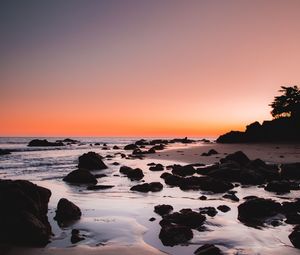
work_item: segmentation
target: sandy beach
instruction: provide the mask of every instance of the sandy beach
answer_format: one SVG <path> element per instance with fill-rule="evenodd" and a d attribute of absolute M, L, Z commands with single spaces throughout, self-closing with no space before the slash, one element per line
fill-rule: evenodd
<path fill-rule="evenodd" d="M 219 161 L 220 158 L 224 157 L 228 154 L 233 153 L 237 151 L 242 151 L 252 160 L 259 158 L 266 162 L 274 164 L 287 163 L 300 162 L 300 144 L 242 144 L 225 144 L 214 143 L 210 144 L 202 144 L 198 146 L 194 146 L 186 148 L 175 149 L 171 148 L 167 149 L 156 154 L 151 154 L 146 157 L 154 159 L 160 159 L 173 160 L 185 163 L 195 163 L 212 164 Z M 208 156 L 200 156 L 205 153 L 212 149 L 216 150 L 219 154 Z"/>

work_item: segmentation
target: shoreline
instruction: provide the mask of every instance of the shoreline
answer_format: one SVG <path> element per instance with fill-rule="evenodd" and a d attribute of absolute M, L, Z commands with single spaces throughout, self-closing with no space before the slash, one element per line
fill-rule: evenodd
<path fill-rule="evenodd" d="M 171 148 L 159 151 L 155 154 L 150 154 L 145 157 L 149 159 L 166 160 L 170 160 L 190 164 L 194 163 L 213 164 L 217 162 L 222 158 L 226 156 L 226 154 L 233 153 L 237 151 L 242 151 L 252 160 L 259 158 L 269 163 L 275 164 L 300 162 L 300 143 L 295 144 L 269 143 L 234 144 L 226 144 L 215 143 L 211 144 L 205 144 L 197 146 L 185 148 L 177 149 Z M 219 154 L 208 156 L 201 156 L 202 153 L 206 153 L 212 149 L 216 150 Z"/>

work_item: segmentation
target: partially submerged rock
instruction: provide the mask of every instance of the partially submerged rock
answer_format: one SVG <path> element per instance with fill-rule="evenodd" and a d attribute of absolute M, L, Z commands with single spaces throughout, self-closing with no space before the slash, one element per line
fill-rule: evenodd
<path fill-rule="evenodd" d="M 300 178 L 300 162 L 298 163 L 282 164 L 281 167 L 281 177 L 285 179 L 294 179 L 299 180 Z"/>
<path fill-rule="evenodd" d="M 281 194 L 285 193 L 289 193 L 291 188 L 290 187 L 290 183 L 287 181 L 272 181 L 271 183 L 270 181 L 264 189 L 271 192 L 275 192 Z"/>
<path fill-rule="evenodd" d="M 53 218 L 59 222 L 69 221 L 76 220 L 80 219 L 82 213 L 81 212 L 80 208 L 70 201 L 64 198 L 61 198 L 58 203 L 55 217 Z"/>
<path fill-rule="evenodd" d="M 179 176 L 186 177 L 184 176 L 189 176 L 193 175 L 196 171 L 194 167 L 191 165 L 182 166 L 180 165 L 173 165 L 172 168 L 172 173 Z"/>
<path fill-rule="evenodd" d="M 159 182 L 150 182 L 152 183 L 147 183 L 136 185 L 130 188 L 132 189 L 129 190 L 135 191 L 144 192 L 146 193 L 151 191 L 152 192 L 158 192 L 162 190 L 163 189 L 163 185 Z"/>
<path fill-rule="evenodd" d="M 254 224 L 255 225 L 259 225 L 263 224 L 266 218 L 271 217 L 281 212 L 282 209 L 281 204 L 271 199 L 258 198 L 254 198 L 246 201 L 238 206 L 238 218 L 241 222 L 246 223 Z"/>
<path fill-rule="evenodd" d="M 205 214 L 211 217 L 213 217 L 218 213 L 216 209 L 213 207 L 203 207 L 199 208 L 199 210 L 201 214 Z"/>
<path fill-rule="evenodd" d="M 84 169 L 79 169 L 71 172 L 65 177 L 63 178 L 63 182 L 64 181 L 75 184 L 96 184 L 97 182 L 97 180 L 95 176 L 88 171 Z"/>
<path fill-rule="evenodd" d="M 204 244 L 204 245 L 198 248 L 194 253 L 196 255 L 221 255 L 222 253 L 220 249 L 214 245 L 212 244 Z"/>
<path fill-rule="evenodd" d="M 289 236 L 288 236 L 290 240 L 294 247 L 298 248 L 299 250 L 300 248 L 300 225 L 297 225 Z"/>
<path fill-rule="evenodd" d="M 33 139 L 35 140 L 31 140 L 28 144 L 29 147 L 47 147 L 60 146 L 64 146 L 64 143 L 62 142 L 49 142 L 48 140 L 44 139 L 43 140 L 39 139 Z"/>
<path fill-rule="evenodd" d="M 135 144 L 129 144 L 125 146 L 124 149 L 125 150 L 133 150 L 138 149 L 138 146 Z"/>
<path fill-rule="evenodd" d="M 174 208 L 170 205 L 164 204 L 160 205 L 158 205 L 154 207 L 154 212 L 162 216 L 170 213 L 173 209 Z"/>
<path fill-rule="evenodd" d="M 134 169 L 130 167 L 126 166 L 121 166 L 120 171 L 119 169 L 120 173 L 121 173 L 127 176 L 129 179 L 134 180 L 141 180 L 144 176 L 143 171 L 141 169 L 137 168 Z"/>
<path fill-rule="evenodd" d="M 84 237 L 80 235 L 80 231 L 77 229 L 72 229 L 71 234 L 71 243 L 74 244 L 79 242 L 85 239 Z"/>
<path fill-rule="evenodd" d="M 87 189 L 90 190 L 101 190 L 110 189 L 114 187 L 113 185 L 91 185 L 93 186 L 88 186 Z"/>
<path fill-rule="evenodd" d="M 193 233 L 191 229 L 187 227 L 178 225 L 174 225 L 170 224 L 171 225 L 164 225 L 161 230 L 159 234 L 159 237 L 162 243 L 166 246 L 172 246 L 180 244 L 183 244 L 187 242 L 193 238 Z"/>
<path fill-rule="evenodd" d="M 157 164 L 153 166 L 150 166 L 149 170 L 152 171 L 163 171 L 164 169 L 163 165 L 161 164 Z"/>
<path fill-rule="evenodd" d="M 102 157 L 98 154 L 94 152 L 90 151 L 91 152 L 85 153 L 79 157 L 79 160 L 78 167 L 81 168 L 89 170 L 98 170 L 107 169 L 107 167 L 102 160 Z"/>
<path fill-rule="evenodd" d="M 219 209 L 220 211 L 225 213 L 231 210 L 229 206 L 225 205 L 221 205 L 217 207 L 218 211 Z"/>
<path fill-rule="evenodd" d="M 0 215 L 0 224 L 1 228 L 0 235 L 0 243 L 3 243 L 15 245 L 36 246 L 45 246 L 49 241 L 51 234 L 51 228 L 47 216 L 49 199 L 51 195 L 51 191 L 45 188 L 36 185 L 28 181 L 22 180 L 0 180 L 0 202 L 1 206 Z"/>

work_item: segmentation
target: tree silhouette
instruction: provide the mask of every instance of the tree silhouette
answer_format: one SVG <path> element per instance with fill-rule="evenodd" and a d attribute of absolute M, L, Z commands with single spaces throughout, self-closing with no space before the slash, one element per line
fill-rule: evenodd
<path fill-rule="evenodd" d="M 298 87 L 297 86 L 289 87 L 281 86 L 281 89 L 278 91 L 282 93 L 282 95 L 278 96 L 276 96 L 274 100 L 270 105 L 272 109 L 271 113 L 274 118 L 280 118 L 287 117 L 297 120 L 295 119 L 300 119 L 300 91 Z"/>

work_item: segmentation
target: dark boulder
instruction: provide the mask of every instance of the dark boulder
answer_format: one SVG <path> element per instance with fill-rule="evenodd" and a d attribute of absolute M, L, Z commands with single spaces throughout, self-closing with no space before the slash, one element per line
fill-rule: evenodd
<path fill-rule="evenodd" d="M 161 164 L 157 164 L 154 166 L 150 166 L 149 170 L 152 171 L 163 171 L 164 169 L 163 165 Z"/>
<path fill-rule="evenodd" d="M 124 149 L 125 150 L 133 150 L 138 149 L 138 146 L 134 144 L 129 144 L 125 146 Z"/>
<path fill-rule="evenodd" d="M 113 148 L 115 150 L 119 150 L 120 148 L 116 145 L 114 145 Z"/>
<path fill-rule="evenodd" d="M 159 182 L 150 182 L 152 183 L 147 183 L 136 185 L 130 188 L 132 189 L 129 190 L 142 192 L 146 193 L 151 191 L 152 192 L 158 192 L 162 190 L 163 189 L 163 185 Z"/>
<path fill-rule="evenodd" d="M 187 242 L 193 238 L 193 233 L 191 229 L 187 227 L 178 225 L 174 225 L 171 224 L 167 225 L 162 226 L 162 228 L 159 234 L 159 237 L 164 246 L 172 246 L 186 243 Z"/>
<path fill-rule="evenodd" d="M 79 162 L 78 167 L 81 168 L 89 170 L 98 170 L 107 169 L 107 167 L 102 160 L 102 157 L 98 154 L 94 152 L 87 152 L 89 153 L 85 153 L 79 157 Z"/>
<path fill-rule="evenodd" d="M 300 248 L 300 225 L 298 225 L 298 227 L 297 225 L 289 236 L 288 236 L 290 240 L 294 247 L 298 248 L 299 250 Z"/>
<path fill-rule="evenodd" d="M 58 203 L 57 206 L 56 214 L 54 218 L 56 220 L 59 222 L 69 221 L 76 220 L 80 219 L 81 215 L 81 211 L 80 208 L 70 201 L 64 198 L 61 198 Z"/>
<path fill-rule="evenodd" d="M 264 189 L 267 191 L 274 192 L 281 194 L 288 193 L 290 192 L 290 183 L 287 181 L 271 181 L 273 182 L 269 182 Z"/>
<path fill-rule="evenodd" d="M 31 140 L 28 144 L 29 147 L 42 147 L 59 146 L 64 146 L 64 143 L 62 142 L 49 142 L 48 140 L 44 139 L 45 140 L 37 139 L 33 139 L 35 140 Z"/>
<path fill-rule="evenodd" d="M 262 224 L 266 218 L 271 217 L 279 213 L 280 213 L 282 208 L 280 203 L 276 202 L 272 199 L 254 198 L 255 199 L 250 199 L 246 201 L 238 206 L 238 219 L 242 222 L 247 223 Z"/>
<path fill-rule="evenodd" d="M 79 169 L 71 172 L 65 177 L 64 176 L 63 181 L 75 184 L 86 184 L 90 183 L 95 184 L 97 183 L 97 180 L 95 176 L 88 171 L 84 169 Z"/>
<path fill-rule="evenodd" d="M 45 188 L 36 185 L 28 181 L 22 180 L 0 180 L 0 202 L 1 206 L 0 215 L 0 224 L 1 228 L 0 235 L 0 243 L 25 246 L 45 246 L 49 241 L 51 234 L 51 227 L 48 221 L 48 217 L 47 216 L 49 199 L 51 195 L 51 191 Z"/>
<path fill-rule="evenodd" d="M 120 173 L 121 173 L 127 176 L 129 179 L 134 180 L 141 180 L 144 176 L 143 172 L 142 170 L 138 168 L 134 169 L 126 166 L 122 166 L 120 169 Z"/>
<path fill-rule="evenodd" d="M 163 219 L 160 223 L 161 225 L 168 224 L 175 224 L 188 227 L 191 228 L 196 229 L 203 225 L 206 219 L 206 217 L 200 213 L 193 211 L 190 209 L 183 209 L 179 212 L 175 212 L 171 214 L 163 215 Z"/>
<path fill-rule="evenodd" d="M 162 204 L 163 205 L 158 205 L 154 207 L 154 212 L 162 216 L 170 213 L 173 209 L 174 208 L 170 205 Z"/>
<path fill-rule="evenodd" d="M 299 180 L 300 178 L 300 163 L 291 163 L 289 164 L 282 164 L 281 167 L 281 177 L 285 179 L 294 179 Z"/>
<path fill-rule="evenodd" d="M 182 166 L 180 165 L 173 165 L 172 173 L 176 175 L 181 176 L 183 177 L 192 175 L 196 172 L 195 168 L 191 165 Z"/>
<path fill-rule="evenodd" d="M 213 217 L 218 213 L 216 209 L 213 207 L 203 207 L 199 208 L 199 210 L 201 214 L 205 214 L 211 217 Z"/>
<path fill-rule="evenodd" d="M 166 147 L 162 144 L 158 144 L 160 145 L 156 145 L 151 148 L 155 150 L 155 151 L 158 150 L 164 150 L 165 148 Z"/>
<path fill-rule="evenodd" d="M 237 152 L 227 155 L 227 156 L 219 161 L 222 163 L 230 162 L 232 161 L 237 163 L 242 166 L 247 165 L 250 161 L 250 159 L 241 151 L 237 151 Z"/>
<path fill-rule="evenodd" d="M 212 244 L 204 244 L 204 245 L 198 248 L 194 253 L 196 255 L 221 255 L 222 253 L 220 249 L 214 245 Z"/>
<path fill-rule="evenodd" d="M 225 213 L 231 210 L 229 206 L 225 205 L 221 205 L 217 207 L 218 211 L 219 209 L 220 211 Z"/>
<path fill-rule="evenodd" d="M 71 236 L 71 243 L 74 244 L 79 242 L 85 239 L 84 237 L 80 235 L 80 233 L 78 229 L 72 229 Z"/>
<path fill-rule="evenodd" d="M 200 155 L 202 156 L 209 156 L 219 154 L 216 150 L 212 149 L 210 149 L 206 154 L 205 152 Z"/>
<path fill-rule="evenodd" d="M 235 202 L 238 202 L 239 200 L 239 198 L 234 194 L 226 194 L 222 196 L 224 197 L 223 198 L 229 199 Z"/>

